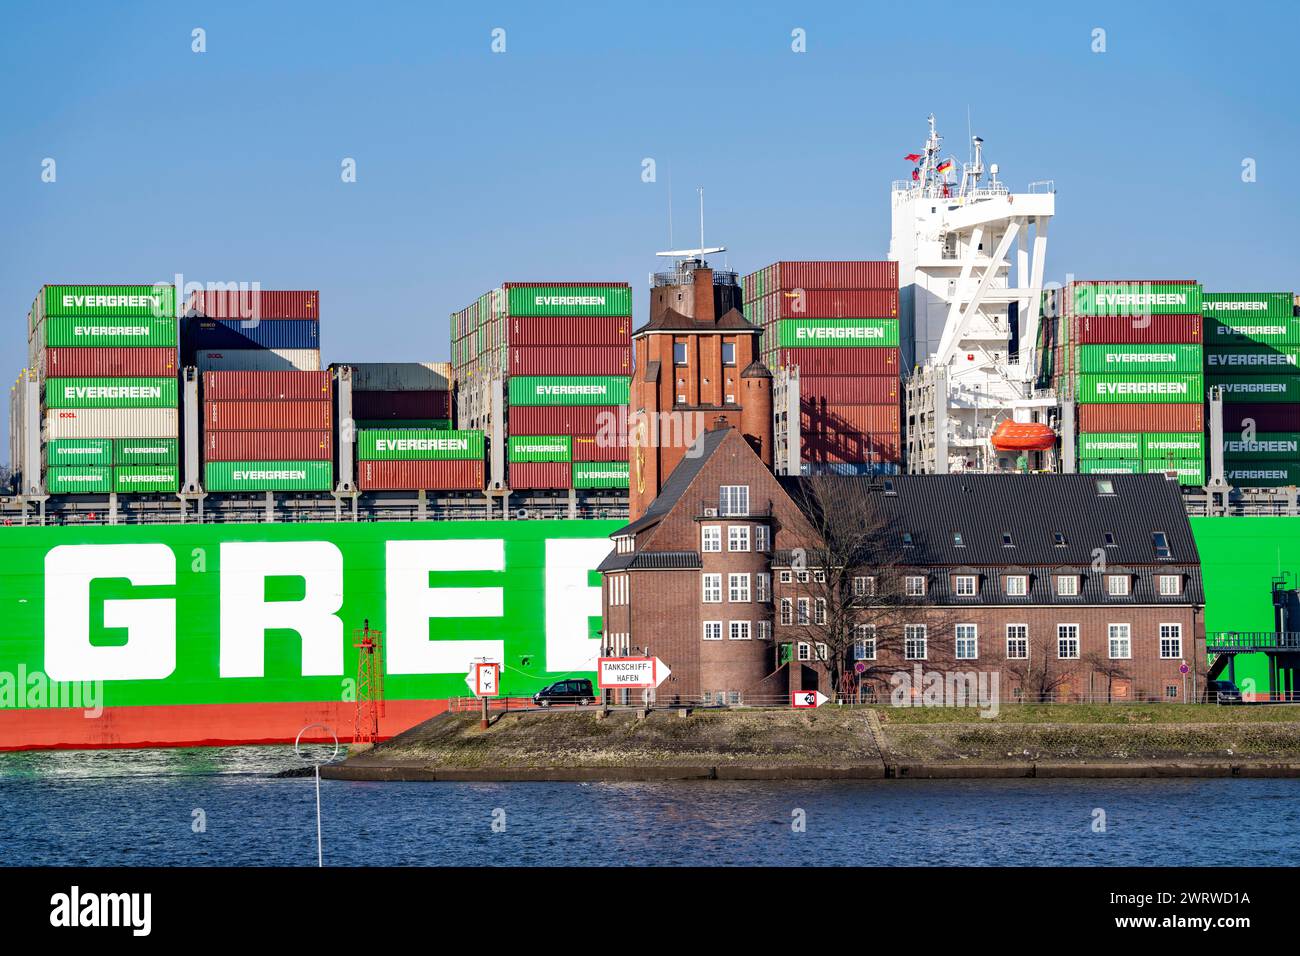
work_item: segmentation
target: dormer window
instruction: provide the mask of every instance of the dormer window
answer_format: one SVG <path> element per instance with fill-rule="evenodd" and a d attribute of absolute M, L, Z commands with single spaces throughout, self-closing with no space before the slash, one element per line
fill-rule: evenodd
<path fill-rule="evenodd" d="M 1120 574 L 1112 574 L 1107 576 L 1107 587 L 1108 595 L 1113 597 L 1128 596 L 1130 593 L 1130 581 L 1128 575 Z"/>
<path fill-rule="evenodd" d="M 1005 589 L 1007 596 L 1011 596 L 1018 597 L 1027 595 L 1027 584 L 1028 580 L 1026 575 L 1008 575 L 1005 580 Z"/>
<path fill-rule="evenodd" d="M 957 596 L 962 597 L 975 596 L 977 592 L 977 576 L 973 575 L 956 575 L 954 578 L 954 592 Z"/>
<path fill-rule="evenodd" d="M 1152 533 L 1152 541 L 1156 558 L 1167 559 L 1171 557 L 1171 552 L 1166 533 L 1162 531 L 1156 531 Z"/>
<path fill-rule="evenodd" d="M 1073 597 L 1079 595 L 1079 576 L 1072 574 L 1061 574 L 1056 576 L 1056 589 L 1058 596 L 1066 596 Z"/>

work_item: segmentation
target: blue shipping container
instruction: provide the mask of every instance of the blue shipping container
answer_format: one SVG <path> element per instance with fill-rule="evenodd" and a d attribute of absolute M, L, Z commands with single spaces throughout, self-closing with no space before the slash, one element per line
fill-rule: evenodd
<path fill-rule="evenodd" d="M 281 319 L 257 321 L 186 318 L 182 322 L 182 334 L 183 350 L 189 354 L 202 350 L 225 349 L 319 349 L 319 321 L 315 319 Z"/>

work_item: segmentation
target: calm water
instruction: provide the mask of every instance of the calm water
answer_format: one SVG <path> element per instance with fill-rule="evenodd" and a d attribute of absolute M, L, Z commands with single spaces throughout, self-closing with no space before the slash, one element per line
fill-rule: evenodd
<path fill-rule="evenodd" d="M 997 864 L 1187 865 L 1236 863 L 1284 865 L 1300 864 L 1300 781 L 1189 780 L 1185 781 L 917 781 L 774 783 L 709 782 L 634 784 L 378 784 L 323 781 L 325 863 L 397 865 L 604 864 L 618 859 L 659 865 L 798 864 Z M 0 754 L 0 864 L 153 864 L 315 864 L 314 780 L 274 778 L 273 772 L 301 765 L 288 747 Z M 1095 808 L 1106 811 L 1106 833 L 1091 831 Z M 806 812 L 806 832 L 791 832 L 793 810 Z M 491 829 L 496 809 L 504 810 L 505 832 Z M 195 811 L 202 811 L 207 831 L 194 833 Z"/>

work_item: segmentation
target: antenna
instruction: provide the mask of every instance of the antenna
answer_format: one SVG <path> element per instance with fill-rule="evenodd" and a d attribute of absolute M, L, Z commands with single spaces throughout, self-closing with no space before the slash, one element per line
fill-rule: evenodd
<path fill-rule="evenodd" d="M 668 217 L 669 239 L 669 246 L 673 247 L 673 228 L 672 191 L 671 170 L 669 167 L 668 174 Z"/>
<path fill-rule="evenodd" d="M 700 250 L 705 249 L 704 234 L 704 190 L 703 186 L 698 186 L 697 190 L 699 197 L 700 229 Z"/>

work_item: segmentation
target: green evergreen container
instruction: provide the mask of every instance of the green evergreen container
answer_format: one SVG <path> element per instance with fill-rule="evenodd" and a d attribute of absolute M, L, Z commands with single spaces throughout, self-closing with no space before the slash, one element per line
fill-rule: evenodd
<path fill-rule="evenodd" d="M 101 348 L 124 347 L 175 347 L 177 343 L 177 320 L 173 317 L 132 317 L 100 319 L 62 316 L 48 318 L 37 332 L 41 344 L 47 347 L 90 347 Z"/>
<path fill-rule="evenodd" d="M 381 429 L 360 429 L 357 434 L 357 459 L 362 461 L 483 460 L 485 451 L 484 432 L 474 430 L 444 430 L 409 428 L 385 428 Z"/>
<path fill-rule="evenodd" d="M 508 461 L 512 463 L 567 462 L 572 461 L 572 436 L 558 436 L 510 436 L 508 440 Z"/>
<path fill-rule="evenodd" d="M 1112 459 L 1119 458 L 1135 458 L 1141 455 L 1142 442 L 1141 435 L 1137 433 L 1080 433 L 1078 439 L 1079 457 L 1091 459 L 1104 458 Z"/>
<path fill-rule="evenodd" d="M 116 465 L 163 465 L 176 464 L 178 460 L 178 440 L 174 438 L 144 439 L 132 439 L 120 438 L 113 441 L 113 460 Z"/>
<path fill-rule="evenodd" d="M 1207 383 L 1211 387 L 1223 387 L 1225 403 L 1272 404 L 1289 404 L 1300 403 L 1300 376 L 1282 373 L 1228 376 L 1210 376 Z"/>
<path fill-rule="evenodd" d="M 1079 472 L 1083 474 L 1138 474 L 1142 472 L 1141 459 L 1135 458 L 1081 459 L 1078 464 Z"/>
<path fill-rule="evenodd" d="M 178 404 L 178 392 L 177 379 L 173 377 L 159 378 L 94 377 L 90 378 L 48 378 L 44 387 L 44 401 L 47 408 L 175 408 Z"/>
<path fill-rule="evenodd" d="M 778 332 L 777 337 L 780 348 L 803 347 L 899 347 L 899 320 L 884 318 L 849 318 L 811 319 L 782 319 L 777 322 Z"/>
<path fill-rule="evenodd" d="M 1079 346 L 1078 370 L 1083 374 L 1180 373 L 1201 373 L 1203 365 L 1203 354 L 1201 345 L 1185 344 L 1155 345 L 1116 344 L 1112 345 L 1087 345 Z"/>
<path fill-rule="evenodd" d="M 1144 459 L 1142 463 L 1142 470 L 1146 473 L 1174 473 L 1180 485 L 1200 486 L 1205 484 L 1205 464 L 1203 460 L 1191 458 L 1183 459 L 1174 458 L 1166 459 Z"/>
<path fill-rule="evenodd" d="M 1074 316 L 1179 315 L 1200 314 L 1202 310 L 1202 289 L 1198 283 L 1165 283 L 1122 282 L 1114 283 L 1073 284 L 1071 299 Z"/>
<path fill-rule="evenodd" d="M 626 405 L 630 398 L 629 378 L 624 376 L 512 376 L 508 381 L 508 402 L 513 405 L 572 406 Z"/>
<path fill-rule="evenodd" d="M 1241 462 L 1225 463 L 1225 476 L 1228 483 L 1238 487 L 1275 487 L 1300 485 L 1300 459 L 1286 462 L 1257 462 L 1247 463 Z"/>
<path fill-rule="evenodd" d="M 508 307 L 510 316 L 607 316 L 618 317 L 631 315 L 631 289 L 628 285 L 605 286 L 545 286 L 513 285 L 508 288 Z"/>
<path fill-rule="evenodd" d="M 1163 457 L 1171 455 L 1180 458 L 1204 458 L 1206 445 L 1204 432 L 1188 432 L 1186 433 L 1145 433 L 1142 437 L 1142 449 L 1141 454 L 1143 458 Z"/>
<path fill-rule="evenodd" d="M 1293 294 L 1289 292 L 1253 293 L 1214 293 L 1204 292 L 1202 296 L 1202 315 L 1233 318 L 1260 319 L 1269 319 L 1290 318 L 1293 314 Z"/>
<path fill-rule="evenodd" d="M 207 492 L 311 491 L 327 491 L 332 489 L 333 479 L 332 463 L 322 461 L 287 461 L 231 462 L 206 462 L 204 468 L 204 485 Z"/>
<path fill-rule="evenodd" d="M 1205 319 L 1205 342 L 1208 347 L 1231 345 L 1300 345 L 1300 317 L 1292 315 L 1275 318 L 1252 316 L 1210 316 Z"/>
<path fill-rule="evenodd" d="M 177 464 L 119 465 L 113 469 L 113 490 L 118 493 L 175 493 L 179 486 L 179 470 Z"/>
<path fill-rule="evenodd" d="M 45 444 L 45 463 L 47 467 L 64 466 L 108 466 L 112 464 L 113 456 L 113 440 L 105 438 L 87 438 L 83 439 L 52 439 Z"/>
<path fill-rule="evenodd" d="M 575 462 L 572 466 L 572 480 L 574 489 L 625 488 L 629 487 L 629 462 Z"/>
<path fill-rule="evenodd" d="M 1256 344 L 1240 346 L 1206 346 L 1205 351 L 1205 371 L 1210 374 L 1247 374 L 1259 372 L 1290 374 L 1300 374 L 1300 345 L 1270 345 Z"/>
<path fill-rule="evenodd" d="M 1079 375 L 1076 398 L 1079 404 L 1162 404 L 1203 403 L 1205 395 L 1205 385 L 1203 375 L 1196 373 L 1159 374 L 1114 374 L 1103 375 Z"/>
<path fill-rule="evenodd" d="M 84 466 L 80 467 L 54 467 L 46 469 L 46 491 L 50 494 L 106 494 L 112 491 L 111 468 L 104 466 Z"/>
<path fill-rule="evenodd" d="M 34 311 L 46 317 L 63 316 L 86 317 L 164 317 L 174 321 L 177 315 L 174 285 L 168 285 L 158 288 L 151 285 L 46 285 L 39 294 Z"/>
<path fill-rule="evenodd" d="M 1300 433 L 1276 432 L 1274 433 L 1257 433 L 1254 439 L 1247 441 L 1238 436 L 1225 436 L 1224 443 L 1225 460 L 1243 463 L 1294 460 L 1300 461 Z"/>

